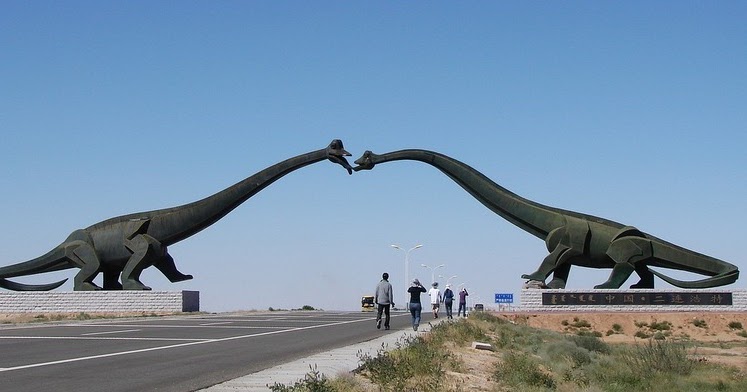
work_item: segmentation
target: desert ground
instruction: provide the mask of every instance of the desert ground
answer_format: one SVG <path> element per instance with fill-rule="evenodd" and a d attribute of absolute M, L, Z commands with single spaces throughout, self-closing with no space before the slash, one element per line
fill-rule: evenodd
<path fill-rule="evenodd" d="M 567 313 L 502 313 L 498 316 L 516 323 L 524 324 L 537 328 L 567 333 L 576 333 L 580 330 L 596 331 L 602 334 L 601 339 L 609 343 L 640 343 L 645 342 L 659 331 L 667 340 L 686 341 L 692 344 L 691 354 L 699 359 L 728 364 L 747 371 L 747 317 L 747 313 L 741 312 L 661 312 L 657 313 L 645 312 L 594 312 L 580 313 L 571 312 Z"/>
<path fill-rule="evenodd" d="M 647 344 L 657 331 L 664 335 L 665 339 L 688 342 L 690 355 L 696 360 L 713 362 L 736 367 L 747 373 L 747 313 L 687 312 L 633 313 L 611 312 L 526 313 L 520 312 L 496 312 L 495 315 L 511 322 L 568 334 L 577 334 L 581 331 L 599 332 L 600 339 L 611 344 Z M 461 386 L 464 390 L 479 391 L 487 391 L 494 390 L 494 382 L 490 381 L 491 373 L 498 358 L 494 353 L 469 347 L 459 347 L 451 346 L 450 351 L 461 358 L 466 368 L 459 372 L 448 371 L 448 383 Z"/>

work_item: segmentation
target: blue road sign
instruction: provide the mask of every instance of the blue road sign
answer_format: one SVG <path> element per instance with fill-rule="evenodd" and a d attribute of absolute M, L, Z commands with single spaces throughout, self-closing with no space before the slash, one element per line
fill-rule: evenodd
<path fill-rule="evenodd" d="M 513 293 L 496 293 L 495 296 L 495 303 L 513 303 Z"/>

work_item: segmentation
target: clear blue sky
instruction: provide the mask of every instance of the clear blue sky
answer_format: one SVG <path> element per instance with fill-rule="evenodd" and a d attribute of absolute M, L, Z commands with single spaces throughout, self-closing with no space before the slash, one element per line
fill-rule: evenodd
<path fill-rule="evenodd" d="M 612 219 L 747 269 L 744 247 L 747 191 L 747 3 L 734 1 L 526 2 L 323 2 L 4 1 L 0 17 L 0 183 L 2 266 L 35 258 L 60 243 L 73 230 L 118 215 L 179 205 L 203 198 L 286 158 L 325 147 L 334 138 L 342 139 L 355 160 L 365 149 L 380 153 L 406 148 L 431 149 L 461 160 L 512 191 L 540 203 Z M 447 266 L 435 272 L 465 284 L 481 302 L 492 303 L 493 293 L 519 293 L 522 274 L 534 271 L 546 254 L 544 243 L 492 213 L 433 167 L 414 162 L 395 162 L 349 176 L 338 166 L 324 161 L 285 176 L 203 232 L 169 248 L 179 268 L 195 280 L 172 285 L 153 267 L 142 274 L 143 281 L 159 290 L 200 290 L 203 311 L 312 307 L 328 309 L 358 309 L 360 296 L 371 292 L 385 270 L 390 273 L 397 303 L 403 304 L 404 253 L 389 247 L 425 245 L 411 253 L 411 276 L 429 282 L 431 273 L 419 264 Z M 589 288 L 605 280 L 610 270 L 572 269 L 568 288 Z M 75 275 L 76 269 L 16 280 L 42 283 Z M 745 288 L 744 278 L 732 286 Z"/>

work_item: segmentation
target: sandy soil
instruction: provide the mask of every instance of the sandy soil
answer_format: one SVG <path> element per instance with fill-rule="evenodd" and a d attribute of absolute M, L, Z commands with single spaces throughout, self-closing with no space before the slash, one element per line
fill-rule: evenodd
<path fill-rule="evenodd" d="M 580 330 L 597 331 L 602 335 L 601 339 L 609 343 L 642 344 L 650 340 L 644 336 L 651 336 L 660 331 L 668 339 L 689 342 L 692 346 L 690 353 L 695 359 L 728 365 L 747 371 L 747 313 L 672 312 L 666 313 L 530 313 L 506 312 L 495 315 L 515 323 L 568 334 L 577 334 Z M 463 390 L 478 391 L 492 391 L 497 385 L 489 378 L 499 357 L 493 353 L 468 347 L 450 347 L 450 351 L 461 358 L 465 364 L 465 369 L 459 372 L 451 371 L 447 372 L 448 384 L 462 386 Z M 740 324 L 742 328 L 736 328 Z"/>
<path fill-rule="evenodd" d="M 597 331 L 602 334 L 601 339 L 609 343 L 643 343 L 658 332 L 668 340 L 687 341 L 692 344 L 691 354 L 698 359 L 731 365 L 747 371 L 747 313 L 737 312 L 676 312 L 644 313 L 600 312 L 578 313 L 501 313 L 500 317 L 537 328 L 574 334 L 581 330 Z"/>

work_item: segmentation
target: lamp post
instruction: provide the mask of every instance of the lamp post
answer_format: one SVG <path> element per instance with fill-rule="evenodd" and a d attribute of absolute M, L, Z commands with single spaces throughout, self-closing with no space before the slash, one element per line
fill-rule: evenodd
<path fill-rule="evenodd" d="M 407 298 L 407 289 L 410 282 L 409 277 L 409 256 L 410 252 L 423 246 L 422 244 L 415 245 L 415 246 L 407 250 L 405 250 L 398 245 L 392 244 L 391 247 L 395 249 L 400 250 L 405 252 L 405 256 L 404 263 L 405 264 L 404 287 L 403 295 L 405 295 L 406 301 L 406 309 L 410 308 L 409 307 L 409 298 Z"/>
<path fill-rule="evenodd" d="M 447 278 L 445 276 L 441 275 L 439 275 L 439 278 L 445 278 L 447 279 L 446 282 L 447 285 L 449 285 L 451 280 L 457 277 L 459 275 L 454 275 L 450 277 Z"/>
<path fill-rule="evenodd" d="M 432 268 L 425 264 L 421 264 L 421 267 L 423 267 L 431 270 L 431 274 L 432 280 L 431 278 L 431 283 L 435 282 L 435 270 L 439 268 L 445 267 L 445 264 L 441 264 Z"/>

